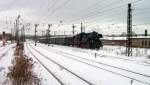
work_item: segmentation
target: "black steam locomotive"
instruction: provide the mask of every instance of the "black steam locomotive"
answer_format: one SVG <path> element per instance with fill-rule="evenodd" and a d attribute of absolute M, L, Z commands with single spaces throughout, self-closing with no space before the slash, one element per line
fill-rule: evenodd
<path fill-rule="evenodd" d="M 78 47 L 82 48 L 97 49 L 98 49 L 103 46 L 102 41 L 99 39 L 103 37 L 102 34 L 96 33 L 98 32 L 92 31 L 94 32 L 86 33 L 81 33 L 76 35 L 72 37 L 59 37 L 61 36 L 57 37 L 52 37 L 48 40 L 49 39 L 43 38 L 39 39 L 39 42 L 42 43 L 48 43 L 49 41 L 49 44 L 56 44 L 70 46 Z"/>

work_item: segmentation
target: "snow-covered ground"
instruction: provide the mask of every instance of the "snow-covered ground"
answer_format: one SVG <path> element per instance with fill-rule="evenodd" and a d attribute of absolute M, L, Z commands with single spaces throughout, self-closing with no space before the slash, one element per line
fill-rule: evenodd
<path fill-rule="evenodd" d="M 134 56 L 130 57 L 125 56 L 125 47 L 117 46 L 105 46 L 99 50 L 84 49 L 66 46 L 57 45 L 53 45 L 47 46 L 48 45 L 38 43 L 35 47 L 33 42 L 29 42 L 25 43 L 25 54 L 30 57 L 35 61 L 33 70 L 38 76 L 41 80 L 42 85 L 150 85 L 150 68 L 149 49 L 135 48 L 133 50 L 133 55 Z M 8 67 L 11 66 L 11 62 L 14 57 L 14 50 L 15 44 L 7 44 L 6 46 L 2 46 L 2 43 L 0 43 L 0 85 L 6 81 L 7 79 Z"/>
<path fill-rule="evenodd" d="M 6 46 L 2 46 L 0 48 L 0 85 L 4 84 L 7 80 L 7 74 L 9 70 L 8 69 L 9 66 L 11 66 L 11 62 L 14 57 L 14 50 L 15 44 L 8 44 L 10 45 L 7 44 Z M 0 43 L 0 45 L 2 45 L 2 43 Z"/>
<path fill-rule="evenodd" d="M 128 57 L 128 59 L 132 59 L 131 60 L 133 59 L 134 60 L 146 62 L 148 63 L 149 62 L 150 64 L 150 49 L 148 48 L 132 48 L 133 54 L 132 52 L 132 57 Z M 107 52 L 109 52 L 117 56 L 118 54 L 120 56 L 121 54 L 121 57 L 126 57 L 127 58 L 125 55 L 127 54 L 125 54 L 126 52 L 126 47 L 122 46 L 105 46 L 101 49 Z"/>
<path fill-rule="evenodd" d="M 149 60 L 147 56 L 150 55 L 147 53 L 142 55 L 142 52 L 137 55 L 133 54 L 133 57 L 129 57 L 125 56 L 123 52 L 125 49 L 124 47 L 106 46 L 105 46 L 101 49 L 97 51 L 95 50 L 76 48 L 70 47 L 57 45 L 53 45 L 49 46 L 42 44 L 38 43 L 37 46 L 34 46 L 34 43 L 28 42 L 25 45 L 25 51 L 27 55 L 33 58 L 36 63 L 35 70 L 39 75 L 40 78 L 44 78 L 42 80 L 42 85 L 89 85 L 87 84 L 94 85 L 150 85 L 150 67 Z M 143 49 L 137 50 L 137 49 L 133 52 L 137 51 L 141 51 Z M 148 48 L 147 51 L 149 51 Z"/>
<path fill-rule="evenodd" d="M 99 56 L 103 57 L 112 58 L 112 57 L 115 58 L 119 58 L 121 59 L 122 57 L 122 61 L 124 59 L 127 59 L 133 61 L 138 61 L 144 62 L 141 64 L 148 63 L 150 64 L 150 49 L 146 48 L 135 48 L 131 49 L 133 50 L 133 52 L 132 56 L 128 57 L 126 55 L 126 47 L 122 46 L 105 46 L 101 48 L 100 49 L 100 50 L 83 49 L 79 48 L 78 49 L 69 47 L 67 48 L 74 50 L 72 51 L 81 52 L 87 53 L 91 55 L 95 55 L 95 53 Z M 60 46 L 58 47 L 63 47 L 66 49 L 67 46 L 64 47 L 64 46 Z M 141 62 L 137 62 L 139 63 Z"/>

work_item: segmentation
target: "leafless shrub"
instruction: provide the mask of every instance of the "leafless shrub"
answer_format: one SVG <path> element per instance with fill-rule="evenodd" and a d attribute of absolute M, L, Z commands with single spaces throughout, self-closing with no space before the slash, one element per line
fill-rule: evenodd
<path fill-rule="evenodd" d="M 11 81 L 11 85 L 40 85 L 40 80 L 34 72 L 32 71 L 33 65 L 34 64 L 32 59 L 25 55 L 24 55 L 23 51 L 24 47 L 23 48 L 23 43 L 18 43 L 16 47 L 15 53 L 14 55 L 16 56 L 12 62 L 13 65 L 9 67 L 9 73 L 7 75 L 10 81 Z"/>

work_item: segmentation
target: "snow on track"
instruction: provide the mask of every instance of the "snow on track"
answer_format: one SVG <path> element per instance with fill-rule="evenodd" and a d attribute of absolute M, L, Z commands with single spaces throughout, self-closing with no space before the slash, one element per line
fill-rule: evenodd
<path fill-rule="evenodd" d="M 150 75 L 149 69 L 150 71 L 150 66 L 138 64 L 137 63 L 125 60 L 121 60 L 109 58 L 105 58 L 108 56 L 104 57 L 96 57 L 95 59 L 95 55 L 89 55 L 89 53 L 85 52 L 83 53 L 81 49 L 80 48 L 76 48 L 66 47 L 66 48 L 65 50 L 65 46 L 57 46 L 53 47 L 49 46 L 49 47 L 45 45 L 41 44 L 40 44 L 37 46 L 43 47 L 48 50 L 50 49 L 54 49 L 52 50 L 57 52 L 59 51 L 63 52 L 62 51 L 66 53 L 71 54 L 74 56 L 79 56 L 80 54 L 80 57 L 91 60 L 93 61 L 102 63 L 110 65 L 114 67 L 122 68 L 127 70 L 132 71 L 136 73 L 140 73 L 146 75 L 150 76 L 148 75 Z M 77 51 L 75 51 L 71 49 L 79 50 Z M 85 50 L 84 48 L 83 50 Z"/>
<path fill-rule="evenodd" d="M 69 69 L 73 72 L 79 75 L 83 78 L 84 78 L 89 81 L 92 82 L 93 85 L 130 85 L 130 83 L 131 79 L 116 75 L 117 74 L 113 74 L 109 72 L 106 72 L 106 71 L 91 67 L 91 66 L 81 63 L 78 62 L 73 60 L 69 59 L 66 58 L 61 55 L 55 54 L 57 53 L 50 52 L 50 49 L 48 53 L 48 51 L 43 49 L 39 47 L 32 47 L 35 48 L 37 50 L 38 50 L 44 55 L 50 58 L 63 66 Z M 135 83 L 137 83 L 136 81 Z M 72 85 L 71 83 L 70 85 Z M 137 85 L 139 85 L 138 83 Z M 114 82 L 111 82 L 112 81 Z"/>
<path fill-rule="evenodd" d="M 147 75 L 146 75 L 139 73 L 134 72 L 122 69 L 122 68 L 115 67 L 105 64 L 99 63 L 97 63 L 102 65 L 98 65 L 91 63 L 90 64 L 91 60 L 88 60 L 84 58 L 79 57 L 72 55 L 69 54 L 69 57 L 68 54 L 69 53 L 63 53 L 62 55 L 62 52 L 58 52 L 60 53 L 56 53 L 70 59 L 83 63 L 93 67 L 101 69 L 115 74 L 128 78 L 132 80 L 133 80 L 147 84 L 150 84 L 149 82 L 148 82 L 150 77 Z M 78 57 L 76 58 L 72 58 L 74 57 Z M 147 80 L 147 82 L 144 81 Z M 130 74 L 133 73 L 135 74 Z M 71 55 L 72 57 L 70 57 Z M 94 63 L 96 63 L 95 61 Z M 138 76 L 138 80 L 137 78 Z M 132 73 L 129 73 L 130 72 Z M 137 74 L 139 75 L 136 75 Z"/>
<path fill-rule="evenodd" d="M 10 45 L 4 46 L 2 50 L 0 50 L 1 51 L 0 54 L 0 61 L 8 52 L 8 51 L 14 47 L 16 46 L 13 44 Z"/>
<path fill-rule="evenodd" d="M 117 55 L 114 53 L 115 54 L 107 52 L 103 50 L 98 50 L 84 49 L 80 48 L 72 47 L 67 46 L 55 45 L 56 47 L 68 50 L 71 50 L 75 52 L 81 53 L 85 53 L 89 55 L 94 56 L 96 52 L 98 58 L 99 57 L 103 57 L 112 59 L 116 60 L 117 59 L 125 61 L 129 61 L 130 62 L 135 63 L 146 66 L 150 66 L 150 63 L 145 61 L 140 60 L 142 59 L 138 60 L 134 58 L 137 58 L 135 56 L 133 57 L 128 57 L 123 55 L 119 56 L 121 55 Z M 106 45 L 105 49 L 107 47 Z"/>
<path fill-rule="evenodd" d="M 58 51 L 57 55 L 58 54 L 61 55 L 70 59 L 77 61 L 81 63 L 87 64 L 87 65 L 95 67 L 109 72 L 122 76 L 133 80 L 147 84 L 150 84 L 149 81 L 150 77 L 146 75 L 139 73 L 137 73 L 125 70 L 122 71 L 121 67 L 119 70 L 116 66 L 115 68 L 109 65 L 109 66 L 106 64 L 102 64 L 101 62 L 101 65 L 99 65 L 94 62 L 94 65 L 92 61 L 91 63 L 91 61 L 84 58 L 82 58 L 77 56 L 71 55 L 73 54 L 65 53 Z M 51 50 L 50 50 L 51 52 L 53 51 Z M 67 55 L 69 54 L 69 56 Z M 71 56 L 73 57 L 70 57 Z M 75 58 L 76 57 L 78 58 Z"/>
<path fill-rule="evenodd" d="M 28 49 L 29 53 L 31 53 L 36 60 L 49 72 L 60 84 L 60 85 L 64 85 L 63 82 L 56 77 L 55 74 L 53 74 L 51 70 L 50 70 L 37 58 L 35 54 L 33 54 L 33 53 L 26 44 L 27 48 L 27 51 Z"/>
<path fill-rule="evenodd" d="M 52 60 L 49 58 L 49 59 L 42 55 L 36 52 L 36 50 L 32 49 L 34 48 L 28 47 L 32 50 L 33 54 L 35 53 L 38 58 L 39 58 L 41 63 L 42 63 L 50 70 L 52 70 L 50 71 L 56 74 L 54 75 L 58 77 L 56 78 L 60 78 L 58 79 L 62 81 L 60 82 L 63 82 L 63 85 L 94 85 L 92 84 L 79 76 L 72 72 L 66 68 L 62 66 L 56 62 Z"/>
<path fill-rule="evenodd" d="M 7 46 L 3 49 L 6 50 L 1 53 L 6 53 L 3 57 L 2 59 L 1 57 L 0 64 L 0 84 L 5 83 L 3 82 L 7 80 L 7 74 L 9 70 L 8 69 L 9 66 L 11 66 L 11 61 L 14 57 L 13 53 L 14 55 L 14 46 L 16 45 L 12 44 Z"/>
<path fill-rule="evenodd" d="M 149 75 L 141 74 L 143 73 L 138 73 L 133 71 L 123 72 L 122 71 L 118 71 L 118 66 L 117 69 L 115 69 L 109 68 L 109 71 L 110 70 L 114 72 L 119 73 L 117 72 L 121 73 L 121 76 L 123 73 L 123 77 L 125 75 L 127 77 L 134 80 L 141 82 L 147 84 L 145 83 L 150 84 L 149 81 L 150 80 Z M 66 54 L 61 52 L 59 48 L 59 50 L 57 49 L 54 48 L 56 47 L 48 47 L 51 49 L 47 49 L 51 52 L 53 52 L 55 50 L 57 51 L 54 53 L 67 57 L 65 56 L 71 57 L 72 56 L 73 59 L 75 59 L 79 61 L 80 60 L 82 63 L 84 59 L 84 63 L 85 61 L 85 59 L 81 58 L 78 60 L 77 58 L 74 58 L 78 56 L 75 55 L 80 55 L 81 54 L 72 55 L 70 55 L 71 53 L 68 55 L 68 53 Z M 103 67 L 105 70 L 107 67 L 108 70 L 108 67 L 105 66 L 107 65 L 102 66 L 104 65 L 98 65 L 94 64 L 95 67 L 95 65 L 99 67 Z M 88 61 L 90 60 L 86 61 L 87 64 L 89 64 L 89 63 L 93 65 L 93 63 L 91 62 Z M 52 49 L 54 50 L 49 50 Z M 42 47 L 44 47 L 43 45 Z M 121 70 L 123 70 L 122 68 Z M 126 69 L 125 71 L 127 71 Z M 45 47 L 46 49 L 46 46 Z M 64 52 L 64 49 L 63 50 Z M 79 56 L 78 57 L 79 58 Z"/>

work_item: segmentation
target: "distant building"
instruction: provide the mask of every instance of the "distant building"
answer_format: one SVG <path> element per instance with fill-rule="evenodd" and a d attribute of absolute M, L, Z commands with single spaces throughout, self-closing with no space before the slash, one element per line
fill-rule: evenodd
<path fill-rule="evenodd" d="M 103 43 L 103 45 L 113 45 L 122 46 L 126 46 L 126 37 L 103 37 L 105 38 L 101 39 Z"/>
<path fill-rule="evenodd" d="M 146 48 L 150 48 L 150 36 L 139 36 L 135 37 L 132 37 L 132 47 Z M 106 45 L 115 45 L 122 46 L 126 46 L 126 37 L 104 37 L 102 40 L 103 44 Z"/>
<path fill-rule="evenodd" d="M 150 37 L 135 37 L 133 38 L 132 39 L 132 46 L 135 47 L 146 48 L 150 48 Z"/>

